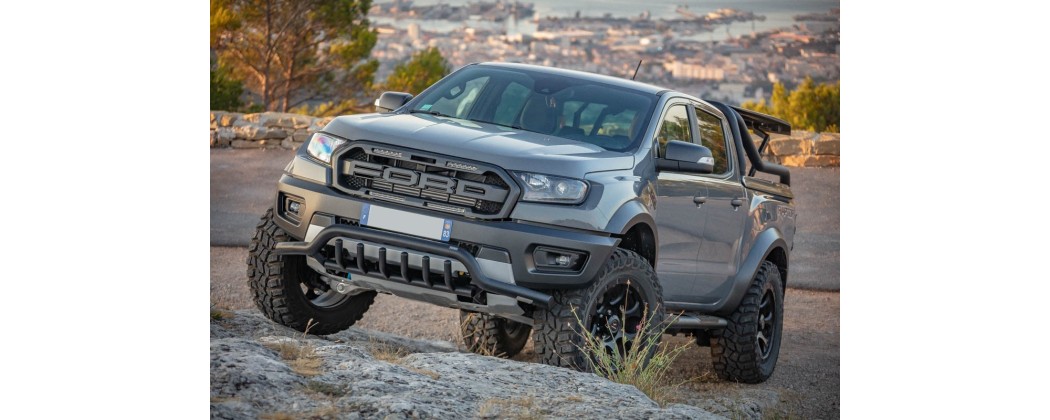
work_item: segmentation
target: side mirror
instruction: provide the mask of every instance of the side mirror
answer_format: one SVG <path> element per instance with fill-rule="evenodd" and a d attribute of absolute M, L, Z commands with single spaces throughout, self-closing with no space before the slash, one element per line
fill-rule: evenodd
<path fill-rule="evenodd" d="M 667 141 L 664 157 L 657 159 L 657 170 L 666 170 L 705 174 L 709 174 L 713 172 L 714 166 L 714 159 L 711 150 L 707 147 L 687 142 L 675 140 Z"/>
<path fill-rule="evenodd" d="M 388 91 L 381 94 L 381 95 L 375 102 L 376 112 L 390 112 L 398 108 L 399 108 L 413 98 L 412 94 L 401 92 L 392 92 Z"/>

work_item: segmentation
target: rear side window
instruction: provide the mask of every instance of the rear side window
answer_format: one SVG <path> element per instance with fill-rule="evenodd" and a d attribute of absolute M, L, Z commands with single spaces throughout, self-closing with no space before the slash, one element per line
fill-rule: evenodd
<path fill-rule="evenodd" d="M 728 168 L 727 146 L 721 119 L 715 115 L 701 109 L 695 107 L 701 144 L 711 150 L 715 162 L 713 172 L 715 174 L 721 174 L 726 172 Z"/>

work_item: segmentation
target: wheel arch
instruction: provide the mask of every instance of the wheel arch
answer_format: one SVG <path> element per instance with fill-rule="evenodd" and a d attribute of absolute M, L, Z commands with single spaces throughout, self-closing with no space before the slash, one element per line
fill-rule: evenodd
<path fill-rule="evenodd" d="M 786 285 L 788 278 L 788 254 L 783 245 L 776 245 L 767 252 L 764 259 L 773 263 L 777 266 L 781 279 L 781 285 L 786 291 Z"/>
<path fill-rule="evenodd" d="M 624 204 L 614 215 L 607 226 L 607 231 L 621 239 L 617 247 L 633 251 L 643 256 L 655 270 L 658 259 L 658 233 L 655 220 L 642 203 L 636 200 Z"/>
<path fill-rule="evenodd" d="M 762 263 L 768 259 L 776 265 L 781 276 L 782 286 L 786 287 L 789 262 L 788 245 L 782 233 L 773 227 L 760 233 L 756 238 L 751 249 L 743 259 L 734 280 L 732 291 L 720 313 L 730 313 L 738 306 L 740 301 L 746 293 L 747 289 Z"/>

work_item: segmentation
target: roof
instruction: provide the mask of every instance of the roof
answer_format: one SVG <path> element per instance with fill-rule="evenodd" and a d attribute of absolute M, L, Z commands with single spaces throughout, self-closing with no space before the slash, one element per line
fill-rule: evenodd
<path fill-rule="evenodd" d="M 477 63 L 480 65 L 491 67 L 527 70 L 562 76 L 589 80 L 619 87 L 643 92 L 658 95 L 671 89 L 656 86 L 623 78 L 616 77 L 580 71 L 517 63 L 495 62 Z"/>

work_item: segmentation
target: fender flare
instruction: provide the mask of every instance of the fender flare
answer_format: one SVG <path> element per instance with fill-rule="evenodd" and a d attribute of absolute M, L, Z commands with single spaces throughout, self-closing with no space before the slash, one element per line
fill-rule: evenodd
<path fill-rule="evenodd" d="M 638 200 L 631 200 L 622 205 L 613 215 L 610 219 L 606 227 L 606 232 L 615 235 L 622 235 L 635 226 L 641 223 L 647 225 L 653 233 L 654 241 L 654 248 L 658 250 L 659 238 L 656 222 L 646 206 Z"/>
<path fill-rule="evenodd" d="M 723 307 L 723 312 L 728 313 L 736 309 L 751 283 L 761 264 L 773 250 L 779 247 L 787 251 L 788 247 L 783 235 L 777 228 L 769 228 L 757 236 L 749 252 L 744 258 L 734 279 L 732 290 Z"/>

